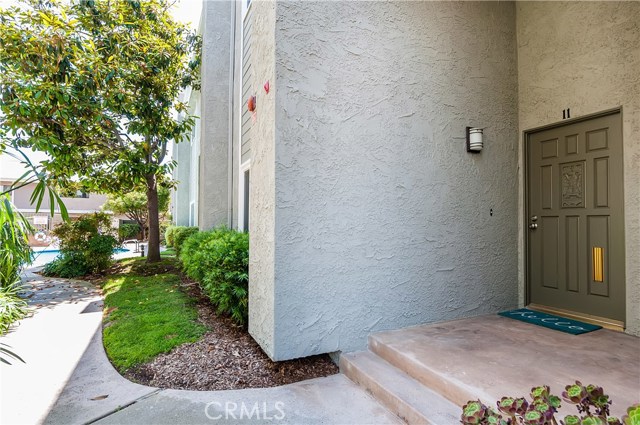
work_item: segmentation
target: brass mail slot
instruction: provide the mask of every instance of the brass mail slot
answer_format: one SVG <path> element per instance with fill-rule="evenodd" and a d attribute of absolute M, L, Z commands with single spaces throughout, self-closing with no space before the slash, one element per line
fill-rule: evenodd
<path fill-rule="evenodd" d="M 598 282 L 604 282 L 604 249 L 601 247 L 593 247 L 592 250 L 593 275 L 593 281 Z"/>

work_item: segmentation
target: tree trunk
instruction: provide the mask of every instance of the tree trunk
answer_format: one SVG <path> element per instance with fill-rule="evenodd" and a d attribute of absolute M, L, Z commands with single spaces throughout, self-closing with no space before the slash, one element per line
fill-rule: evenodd
<path fill-rule="evenodd" d="M 160 245 L 159 222 L 159 205 L 158 198 L 157 183 L 155 175 L 150 174 L 146 176 L 147 189 L 148 223 L 148 241 L 147 262 L 156 262 L 160 261 Z"/>

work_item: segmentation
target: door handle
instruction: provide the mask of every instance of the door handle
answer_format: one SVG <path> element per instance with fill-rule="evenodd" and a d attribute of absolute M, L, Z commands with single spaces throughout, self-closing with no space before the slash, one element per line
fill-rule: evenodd
<path fill-rule="evenodd" d="M 538 224 L 536 223 L 532 223 L 530 224 L 529 225 L 529 229 L 534 230 L 538 228 Z"/>

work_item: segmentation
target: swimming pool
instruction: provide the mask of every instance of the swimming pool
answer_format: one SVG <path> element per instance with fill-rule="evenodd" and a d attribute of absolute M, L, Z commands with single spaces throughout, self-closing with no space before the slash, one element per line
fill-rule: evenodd
<path fill-rule="evenodd" d="M 45 250 L 34 251 L 32 254 L 32 261 L 30 264 L 31 267 L 41 266 L 45 265 L 49 263 L 55 259 L 60 255 L 60 250 L 56 249 L 43 249 Z M 131 252 L 131 250 L 126 248 L 117 248 L 113 250 L 114 255 Z"/>

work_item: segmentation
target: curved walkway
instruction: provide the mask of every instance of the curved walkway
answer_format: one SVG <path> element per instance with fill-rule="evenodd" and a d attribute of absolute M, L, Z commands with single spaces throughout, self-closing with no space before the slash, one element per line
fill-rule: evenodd
<path fill-rule="evenodd" d="M 62 279 L 49 279 L 27 272 L 26 281 L 30 286 L 29 302 L 35 314 L 23 320 L 15 330 L 4 337 L 0 341 L 11 346 L 27 363 L 17 362 L 10 366 L 2 364 L 0 424 L 89 424 L 192 424 L 283 423 L 364 424 L 399 423 L 399 420 L 343 375 L 336 375 L 273 388 L 220 391 L 196 391 L 166 390 L 134 384 L 121 376 L 108 361 L 102 345 L 102 301 L 100 295 L 89 283 Z"/>

